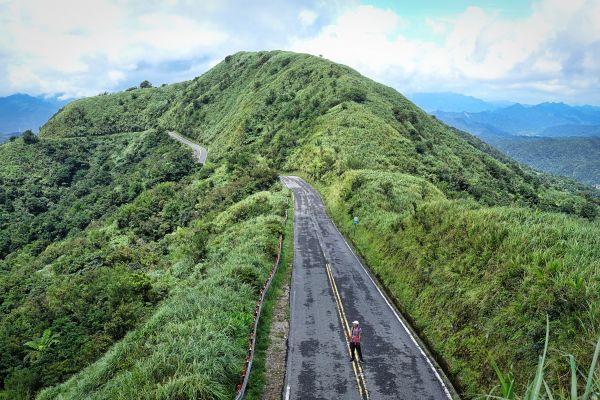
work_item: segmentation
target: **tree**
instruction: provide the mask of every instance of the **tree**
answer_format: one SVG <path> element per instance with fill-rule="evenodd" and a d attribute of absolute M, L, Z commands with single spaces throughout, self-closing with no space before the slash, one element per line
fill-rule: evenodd
<path fill-rule="evenodd" d="M 147 80 L 144 80 L 144 81 L 140 83 L 139 87 L 142 89 L 148 88 L 152 88 L 152 84 Z"/>
<path fill-rule="evenodd" d="M 58 339 L 59 335 L 53 334 L 51 328 L 47 328 L 43 333 L 42 336 L 31 341 L 26 342 L 24 345 L 30 350 L 25 358 L 33 362 L 37 361 L 46 350 L 54 344 L 58 343 Z"/>
<path fill-rule="evenodd" d="M 344 100 L 360 103 L 364 102 L 367 98 L 367 92 L 364 88 L 356 86 L 349 86 L 345 87 L 342 93 Z"/>
<path fill-rule="evenodd" d="M 26 144 L 32 144 L 37 143 L 39 139 L 38 138 L 31 130 L 27 130 L 22 134 L 23 142 Z"/>
<path fill-rule="evenodd" d="M 594 220 L 597 216 L 597 210 L 593 203 L 589 201 L 585 201 L 587 202 L 581 207 L 580 214 L 582 217 L 590 220 Z"/>

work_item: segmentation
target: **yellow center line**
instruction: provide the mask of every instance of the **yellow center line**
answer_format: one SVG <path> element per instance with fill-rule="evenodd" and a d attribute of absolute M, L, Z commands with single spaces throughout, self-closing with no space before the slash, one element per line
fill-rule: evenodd
<path fill-rule="evenodd" d="M 333 277 L 329 268 L 329 266 L 327 263 L 326 268 L 327 274 L 334 294 L 334 298 L 336 305 L 336 309 L 337 309 L 340 320 L 343 324 L 344 319 L 338 299 L 335 292 L 334 285 Z M 362 389 L 359 376 L 354 362 L 353 361 L 352 365 L 354 373 L 358 388 L 361 398 L 364 398 Z M 348 342 L 345 336 L 345 340 L 349 354 L 351 355 L 351 351 Z"/>
<path fill-rule="evenodd" d="M 346 330 L 347 328 L 348 335 L 351 335 L 351 329 L 348 322 L 340 295 L 334 278 L 330 267 L 328 264 L 329 271 L 337 298 L 340 305 L 341 311 L 344 317 L 342 322 L 345 322 Z M 367 399 L 369 398 L 368 391 L 367 392 L 366 382 L 362 368 L 361 364 L 357 360 L 356 362 L 362 378 L 365 391 L 367 395 Z"/>
<path fill-rule="evenodd" d="M 345 338 L 348 351 L 352 359 L 352 354 L 349 343 L 347 339 L 351 333 L 350 327 L 341 300 L 331 269 L 330 265 L 326 263 L 326 269 L 334 295 L 334 296 L 343 330 L 345 327 Z M 366 382 L 362 368 L 357 359 L 352 364 L 361 397 L 369 400 L 369 394 L 367 389 Z M 363 394 L 363 387 L 364 389 L 364 397 Z"/>

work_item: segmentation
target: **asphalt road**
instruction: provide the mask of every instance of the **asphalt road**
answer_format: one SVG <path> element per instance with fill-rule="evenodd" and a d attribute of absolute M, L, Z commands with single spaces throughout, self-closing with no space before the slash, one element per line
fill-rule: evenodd
<path fill-rule="evenodd" d="M 301 178 L 282 176 L 282 181 L 293 191 L 295 199 L 295 226 L 293 271 L 290 298 L 291 315 L 286 377 L 283 399 L 420 399 L 445 399 L 452 398 L 438 371 L 434 368 L 400 318 L 345 241 L 326 213 L 318 193 Z M 365 364 L 350 363 L 345 332 L 349 322 L 359 319 L 363 332 L 362 346 Z"/>
<path fill-rule="evenodd" d="M 170 137 L 186 145 L 192 149 L 197 162 L 204 165 L 207 157 L 207 149 L 172 131 L 169 131 L 168 134 Z"/>

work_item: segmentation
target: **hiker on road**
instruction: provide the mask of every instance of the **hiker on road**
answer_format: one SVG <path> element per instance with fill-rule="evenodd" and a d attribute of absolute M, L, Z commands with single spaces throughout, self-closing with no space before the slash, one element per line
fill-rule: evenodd
<path fill-rule="evenodd" d="M 360 361 L 362 364 L 363 360 L 361 348 L 362 330 L 359 325 L 359 321 L 353 321 L 349 339 L 350 341 L 350 347 L 351 357 L 350 361 L 353 362 L 355 359 L 355 352 L 357 352 Z"/>

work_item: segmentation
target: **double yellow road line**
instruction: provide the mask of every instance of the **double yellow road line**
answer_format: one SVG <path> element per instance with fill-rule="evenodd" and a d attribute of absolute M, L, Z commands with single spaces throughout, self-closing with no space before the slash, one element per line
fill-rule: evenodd
<path fill-rule="evenodd" d="M 348 340 L 348 338 L 351 332 L 350 328 L 338 290 L 332 273 L 330 264 L 326 264 L 326 269 L 331 287 L 334 295 L 335 302 L 337 307 L 338 313 L 342 327 L 345 331 L 344 333 L 348 354 L 352 356 Z M 365 400 L 369 400 L 369 396 L 364 375 L 361 364 L 355 359 L 352 365 L 361 398 Z"/>

